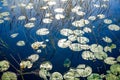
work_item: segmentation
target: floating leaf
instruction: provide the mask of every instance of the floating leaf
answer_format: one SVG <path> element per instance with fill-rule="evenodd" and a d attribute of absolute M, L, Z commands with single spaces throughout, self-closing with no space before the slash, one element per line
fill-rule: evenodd
<path fill-rule="evenodd" d="M 8 70 L 10 66 L 9 62 L 5 60 L 1 61 L 0 62 L 0 72 L 2 72 Z"/>
<path fill-rule="evenodd" d="M 54 74 L 53 72 L 50 78 L 50 80 L 63 80 L 63 78 L 62 74 L 58 72 L 54 72 Z"/>
<path fill-rule="evenodd" d="M 3 80 L 17 80 L 17 75 L 15 73 L 7 71 L 8 72 L 4 72 L 1 78 Z"/>
<path fill-rule="evenodd" d="M 63 67 L 70 67 L 71 63 L 70 59 L 68 58 L 66 59 L 65 60 L 63 65 L 65 66 Z"/>

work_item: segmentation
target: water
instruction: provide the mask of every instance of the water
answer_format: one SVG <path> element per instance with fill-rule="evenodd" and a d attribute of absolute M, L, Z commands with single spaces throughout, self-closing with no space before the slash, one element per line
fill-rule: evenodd
<path fill-rule="evenodd" d="M 21 60 L 26 60 L 30 55 L 34 54 L 38 54 L 39 55 L 39 59 L 35 62 L 33 63 L 33 67 L 30 69 L 24 69 L 23 73 L 27 72 L 29 73 L 34 72 L 31 74 L 23 75 L 24 79 L 25 80 L 33 80 L 33 79 L 37 80 L 41 80 L 43 79 L 39 77 L 39 70 L 40 70 L 39 66 L 45 61 L 49 61 L 52 63 L 53 67 L 50 71 L 51 75 L 54 72 L 59 72 L 63 75 L 71 68 L 75 68 L 80 64 L 84 64 L 91 67 L 92 69 L 92 73 L 104 74 L 108 74 L 105 72 L 110 69 L 110 65 L 104 63 L 104 60 L 97 60 L 99 59 L 91 60 L 84 60 L 81 55 L 84 50 L 78 51 L 74 51 L 69 48 L 70 47 L 64 48 L 60 48 L 58 45 L 59 40 L 64 38 L 67 39 L 68 37 L 61 35 L 60 31 L 64 28 L 65 28 L 73 30 L 79 29 L 77 30 L 83 30 L 85 26 L 89 28 L 93 31 L 90 33 L 85 33 L 83 36 L 88 38 L 89 40 L 88 45 L 97 44 L 104 46 L 102 47 L 109 46 L 112 44 L 116 44 L 117 47 L 110 52 L 107 52 L 107 56 L 117 58 L 120 54 L 119 55 L 120 43 L 120 38 L 119 33 L 120 35 L 120 29 L 117 31 L 112 30 L 114 31 L 108 29 L 108 24 L 103 23 L 104 19 L 108 19 L 113 20 L 111 24 L 115 24 L 119 26 L 120 26 L 120 14 L 120 2 L 119 0 L 113 1 L 115 0 L 110 0 L 105 2 L 101 0 L 83 0 L 83 3 L 82 0 L 67 0 L 66 2 L 62 2 L 62 0 L 53 0 L 58 4 L 49 7 L 46 1 L 40 0 L 24 0 L 26 1 L 20 0 L 5 0 L 6 1 L 8 5 L 4 6 L 6 3 L 1 2 L 4 0 L 2 0 L 0 2 L 0 13 L 7 11 L 11 14 L 9 16 L 10 20 L 5 20 L 3 21 L 5 22 L 0 24 L 0 39 L 7 45 L 3 47 L 3 43 L 0 44 L 0 60 L 4 60 L 6 59 L 19 70 L 20 69 L 20 65 Z M 98 16 L 95 21 L 90 21 L 90 23 L 81 28 L 82 27 L 76 27 L 71 23 L 77 20 L 84 19 L 88 19 L 89 16 L 96 16 L 99 14 L 104 14 L 105 18 L 101 19 L 100 20 Z M 37 41 L 44 41 L 44 44 L 46 44 L 46 48 L 38 48 L 42 51 L 41 53 L 37 53 L 37 50 L 32 49 L 31 44 Z M 71 9 L 75 7 L 76 5 L 82 7 L 81 11 L 85 12 L 86 14 L 82 16 L 75 14 L 77 13 L 71 12 Z M 52 19 L 52 23 L 47 24 L 42 21 L 45 17 L 45 13 L 52 13 L 52 17 L 49 18 Z M 49 30 L 49 34 L 40 36 L 36 34 L 36 31 L 42 28 L 46 28 Z M 33 3 L 33 8 L 29 10 L 19 6 L 21 2 L 27 5 L 29 3 Z M 12 66 L 6 71 L 11 71 L 16 73 L 17 75 L 18 73 L 18 80 L 22 80 L 22 78 L 18 72 Z M 107 36 L 112 39 L 112 43 L 107 43 L 102 40 L 103 36 L 104 37 Z M 70 67 L 64 67 L 64 62 L 67 58 L 70 59 L 71 63 Z M 25 24 L 29 23 L 30 22 L 31 22 L 35 24 L 36 25 L 32 28 L 25 28 Z M 55 17 L 57 13 L 62 14 L 66 17 L 64 18 L 59 20 Z M 21 40 L 25 42 L 25 46 L 17 46 L 16 43 Z M 59 13 L 61 12 L 56 12 L 53 10 L 57 8 L 63 8 L 65 12 Z M 107 8 L 105 7 L 96 8 L 93 4 L 99 5 L 106 4 Z M 27 17 L 26 18 L 25 20 L 18 20 L 18 17 L 23 15 Z M 19 33 L 19 35 L 15 38 L 11 38 L 10 35 L 15 33 Z M 33 17 L 37 18 L 36 19 L 36 21 L 32 21 L 28 20 Z M 48 6 L 48 8 L 49 9 L 42 10 L 44 9 L 40 9 L 44 6 Z M 78 78 L 82 80 L 87 80 L 87 77 L 83 78 L 83 77 Z M 3 72 L 0 72 L 0 77 L 2 76 Z M 16 7 L 14 8 L 9 8 L 14 5 Z M 77 41 L 73 41 L 73 43 L 77 43 Z M 47 38 L 50 41 L 46 41 Z"/>

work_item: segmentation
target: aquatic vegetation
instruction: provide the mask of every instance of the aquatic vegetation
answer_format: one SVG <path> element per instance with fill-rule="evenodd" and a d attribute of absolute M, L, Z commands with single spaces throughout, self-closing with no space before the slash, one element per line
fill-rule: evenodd
<path fill-rule="evenodd" d="M 40 66 L 40 69 L 51 70 L 52 68 L 52 66 L 51 62 L 47 61 L 43 62 Z"/>
<path fill-rule="evenodd" d="M 93 21 L 96 20 L 96 16 L 89 16 L 89 18 L 88 19 Z"/>
<path fill-rule="evenodd" d="M 21 40 L 22 41 L 19 41 L 15 44 L 18 46 L 25 46 L 25 41 Z"/>
<path fill-rule="evenodd" d="M 116 62 L 114 57 L 108 57 L 103 61 L 107 64 L 111 64 L 110 65 L 117 63 L 117 60 Z"/>
<path fill-rule="evenodd" d="M 101 45 L 93 44 L 90 46 L 90 50 L 93 52 L 102 52 L 103 51 L 103 47 Z"/>
<path fill-rule="evenodd" d="M 118 62 L 120 62 L 120 56 L 118 56 L 117 59 Z"/>
<path fill-rule="evenodd" d="M 14 72 L 10 72 L 8 71 L 4 73 L 3 74 L 1 78 L 3 80 L 17 80 L 17 76 Z"/>
<path fill-rule="evenodd" d="M 110 71 L 115 75 L 120 75 L 120 64 L 115 64 L 110 67 Z"/>
<path fill-rule="evenodd" d="M 92 72 L 92 68 L 89 66 L 87 66 L 83 64 L 79 65 L 78 65 L 76 69 L 80 77 L 85 77 L 89 76 Z"/>
<path fill-rule="evenodd" d="M 109 24 L 113 23 L 112 22 L 112 20 L 108 19 L 104 19 L 104 23 Z"/>
<path fill-rule="evenodd" d="M 39 42 L 37 41 L 33 43 L 32 42 L 31 47 L 36 50 L 40 48 L 40 47 L 45 48 L 47 46 L 43 43 L 45 42 Z"/>
<path fill-rule="evenodd" d="M 0 20 L 0 24 L 4 23 L 4 20 Z"/>
<path fill-rule="evenodd" d="M 95 55 L 91 52 L 89 51 L 85 51 L 83 52 L 82 53 L 82 58 L 86 60 L 91 60 L 95 59 Z"/>
<path fill-rule="evenodd" d="M 63 80 L 63 78 L 62 74 L 58 72 L 54 72 L 54 74 L 53 72 L 50 78 L 50 80 Z"/>
<path fill-rule="evenodd" d="M 52 19 L 48 18 L 44 18 L 43 21 L 43 23 L 48 23 L 46 24 L 51 23 L 52 23 Z"/>
<path fill-rule="evenodd" d="M 36 19 L 37 18 L 33 17 L 28 20 L 32 21 L 36 21 Z"/>
<path fill-rule="evenodd" d="M 55 17 L 57 20 L 64 19 L 66 17 L 62 14 L 56 14 Z"/>
<path fill-rule="evenodd" d="M 20 66 L 21 70 L 22 69 L 28 68 L 28 69 L 32 67 L 33 63 L 31 61 L 27 60 L 28 61 L 21 61 Z"/>
<path fill-rule="evenodd" d="M 109 52 L 107 51 L 112 52 L 112 50 L 109 46 L 105 46 L 104 49 L 105 52 Z"/>
<path fill-rule="evenodd" d="M 89 80 L 102 80 L 101 76 L 99 74 L 93 73 L 91 75 L 86 78 Z"/>
<path fill-rule="evenodd" d="M 95 52 L 95 54 L 94 54 L 97 59 L 102 60 L 106 59 L 108 57 L 107 53 L 103 52 Z"/>
<path fill-rule="evenodd" d="M 23 0 L 1 0 L 0 3 L 0 61 L 0 80 L 39 80 L 37 79 L 44 80 L 120 80 L 120 57 L 119 53 L 120 43 L 120 36 L 119 38 L 120 31 L 120 27 L 119 20 L 120 16 L 118 14 L 120 13 L 119 6 L 119 1 L 109 0 Z"/>
<path fill-rule="evenodd" d="M 70 45 L 69 48 L 74 51 L 81 51 L 82 50 L 81 46 L 82 45 L 78 43 L 74 43 Z"/>
<path fill-rule="evenodd" d="M 4 60 L 2 61 L 0 61 L 0 72 L 7 71 L 9 69 L 10 65 L 8 61 Z"/>
<path fill-rule="evenodd" d="M 45 35 L 49 34 L 49 30 L 46 28 L 40 28 L 42 29 L 38 29 L 36 32 L 37 35 Z"/>
<path fill-rule="evenodd" d="M 14 33 L 10 35 L 11 38 L 15 38 L 20 34 L 18 33 Z"/>
<path fill-rule="evenodd" d="M 37 54 L 33 54 L 28 57 L 28 58 L 31 62 L 35 62 L 39 59 L 39 55 Z"/>
<path fill-rule="evenodd" d="M 24 25 L 26 28 L 33 28 L 35 26 L 34 23 L 28 23 Z"/>
<path fill-rule="evenodd" d="M 87 33 L 91 33 L 92 31 L 90 28 L 86 27 L 85 26 L 83 30 L 84 32 L 82 33 L 86 32 Z"/>
<path fill-rule="evenodd" d="M 66 48 L 69 47 L 69 46 L 71 43 L 72 42 L 66 39 L 62 39 L 58 41 L 58 46 L 62 48 Z"/>
<path fill-rule="evenodd" d="M 73 34 L 73 31 L 70 29 L 63 29 L 60 31 L 61 35 L 65 36 L 69 36 L 69 35 Z"/>
<path fill-rule="evenodd" d="M 106 80 L 120 80 L 118 79 L 120 78 L 115 75 L 111 74 L 107 74 L 106 76 Z"/>
<path fill-rule="evenodd" d="M 108 37 L 104 37 L 103 40 L 108 43 L 111 43 L 113 41 Z"/>
<path fill-rule="evenodd" d="M 19 15 L 18 20 L 25 20 L 26 18 L 26 16 L 20 16 Z"/>
<path fill-rule="evenodd" d="M 87 20 L 82 19 L 78 21 L 74 21 L 72 24 L 73 26 L 78 27 L 83 27 L 87 24 L 89 24 L 89 21 Z"/>
<path fill-rule="evenodd" d="M 65 60 L 63 65 L 65 66 L 63 67 L 70 67 L 71 63 L 70 59 L 68 58 L 66 59 Z"/>
<path fill-rule="evenodd" d="M 77 41 L 82 44 L 85 44 L 89 42 L 89 39 L 85 37 L 77 37 Z"/>
<path fill-rule="evenodd" d="M 112 30 L 113 31 L 119 31 L 120 29 L 120 27 L 119 26 L 114 24 L 110 24 L 108 27 L 108 29 Z"/>
<path fill-rule="evenodd" d="M 96 16 L 100 19 L 106 18 L 105 17 L 105 15 L 103 14 L 99 14 Z"/>
<path fill-rule="evenodd" d="M 62 8 L 57 8 L 53 10 L 58 13 L 61 13 L 65 10 Z"/>
<path fill-rule="evenodd" d="M 72 69 L 71 69 L 66 73 L 65 73 L 63 77 L 64 77 L 65 80 L 79 80 L 78 76 L 79 78 L 79 76 L 76 70 Z"/>

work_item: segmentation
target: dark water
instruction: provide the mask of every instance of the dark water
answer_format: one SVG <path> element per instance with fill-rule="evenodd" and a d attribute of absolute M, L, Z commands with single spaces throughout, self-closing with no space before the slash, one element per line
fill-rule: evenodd
<path fill-rule="evenodd" d="M 74 20 L 71 19 L 71 17 L 75 17 L 75 20 L 78 20 L 82 18 L 87 19 L 87 16 L 101 14 L 99 13 L 105 14 L 106 18 L 110 19 L 114 22 L 112 23 L 120 26 L 120 1 L 118 0 L 111 0 L 105 3 L 108 5 L 108 8 L 100 8 L 102 9 L 93 8 L 93 6 L 90 6 L 88 8 L 83 8 L 86 13 L 85 17 L 80 17 L 75 15 L 68 9 L 66 8 L 70 7 L 70 5 L 74 6 L 76 5 L 80 5 L 84 7 L 87 3 L 87 0 L 83 0 L 85 1 L 82 5 L 80 2 L 76 2 L 80 0 L 74 0 L 72 1 L 68 0 L 68 3 L 66 4 L 61 3 L 52 7 L 51 6 L 49 10 L 39 10 L 38 7 L 45 5 L 42 0 L 31 0 L 35 5 L 34 4 L 34 9 L 30 10 L 26 10 L 24 13 L 20 8 L 10 9 L 11 4 L 12 5 L 18 5 L 23 0 L 7 0 L 8 2 L 8 6 L 4 7 L 2 2 L 0 2 L 0 7 L 2 7 L 2 9 L 0 9 L 0 12 L 8 11 L 12 15 L 8 16 L 12 19 L 9 21 L 4 21 L 4 23 L 0 24 L 0 39 L 1 39 L 5 42 L 8 47 L 7 48 L 2 45 L 0 45 L 0 60 L 2 60 L 6 59 L 18 69 L 19 69 L 19 66 L 11 56 L 12 55 L 20 64 L 20 60 L 19 57 L 23 60 L 24 60 L 29 56 L 34 53 L 38 54 L 36 51 L 31 48 L 31 44 L 36 41 L 44 41 L 47 47 L 43 49 L 41 49 L 42 51 L 43 52 L 39 53 L 40 59 L 36 62 L 34 64 L 32 69 L 25 71 L 34 71 L 36 74 L 24 75 L 24 79 L 27 80 L 43 80 L 37 75 L 39 68 L 40 64 L 45 61 L 49 61 L 53 64 L 53 69 L 49 72 L 60 72 L 62 75 L 70 69 L 63 66 L 63 65 L 66 58 L 70 58 L 71 63 L 70 67 L 75 67 L 80 64 L 85 64 L 91 66 L 93 70 L 93 73 L 104 74 L 106 74 L 106 71 L 109 70 L 110 66 L 104 63 L 103 61 L 99 60 L 91 61 L 93 60 L 85 60 L 81 58 L 82 51 L 77 52 L 73 51 L 68 48 L 59 48 L 57 44 L 59 40 L 67 37 L 65 37 L 60 34 L 60 30 L 64 28 L 68 28 L 74 30 L 77 28 L 71 25 L 71 24 Z M 108 30 L 107 26 L 109 25 L 100 23 L 104 20 L 102 18 L 101 20 L 97 20 L 89 25 L 88 26 L 94 25 L 97 28 L 92 28 L 92 32 L 95 34 L 91 33 L 85 34 L 83 35 L 87 37 L 90 39 L 89 45 L 96 43 L 97 43 L 103 46 L 108 45 L 110 45 L 104 42 L 103 43 L 102 37 L 107 36 L 108 36 L 112 39 L 113 43 L 117 45 L 117 49 L 112 50 L 112 53 L 108 53 L 108 56 L 111 56 L 117 58 L 120 54 L 120 50 L 119 52 L 120 46 L 120 30 L 118 31 L 112 31 Z M 43 15 L 48 12 L 50 11 L 54 16 L 55 14 L 53 10 L 53 9 L 57 7 L 61 7 L 65 9 L 67 13 L 63 13 L 67 16 L 65 19 L 59 20 L 55 20 L 50 24 L 46 24 L 42 23 Z M 25 26 L 23 25 L 30 21 L 26 20 L 28 19 L 21 21 L 17 20 L 17 17 L 21 15 L 27 15 L 28 18 L 33 17 L 37 19 L 34 23 L 36 24 L 34 28 L 28 29 L 24 27 Z M 45 28 L 49 29 L 50 33 L 49 34 L 44 36 L 40 36 L 36 35 L 36 30 L 40 29 L 38 28 Z M 20 40 L 24 40 L 26 43 L 26 45 L 22 47 L 17 46 L 16 43 Z M 10 35 L 14 33 L 19 33 L 19 35 L 15 38 L 11 38 Z M 9 67 L 9 71 L 17 72 L 13 69 L 15 68 Z M 29 2 L 29 0 L 25 0 L 24 4 Z M 18 80 L 22 80 L 20 75 L 19 77 L 18 75 Z M 85 78 L 81 78 L 81 80 L 88 80 Z M 90 5 L 92 5 L 92 0 L 90 4 L 89 0 L 88 0 L 89 4 Z M 49 39 L 49 43 L 44 40 Z M 91 10 L 91 14 L 89 14 L 90 12 Z M 0 73 L 1 77 L 2 73 Z M 100 0 L 95 0 L 98 1 Z M 61 1 L 56 1 L 59 2 Z"/>

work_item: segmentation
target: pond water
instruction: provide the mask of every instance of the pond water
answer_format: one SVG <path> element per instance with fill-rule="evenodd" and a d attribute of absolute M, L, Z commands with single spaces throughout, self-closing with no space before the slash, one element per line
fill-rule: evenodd
<path fill-rule="evenodd" d="M 0 76 L 1 80 L 120 80 L 120 22 L 120 0 L 0 0 Z"/>

